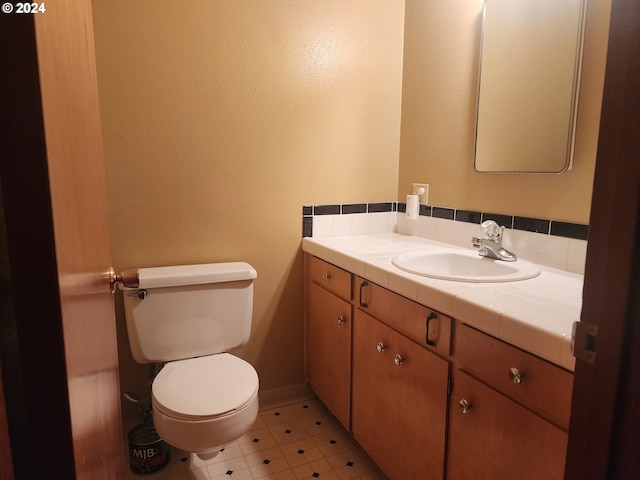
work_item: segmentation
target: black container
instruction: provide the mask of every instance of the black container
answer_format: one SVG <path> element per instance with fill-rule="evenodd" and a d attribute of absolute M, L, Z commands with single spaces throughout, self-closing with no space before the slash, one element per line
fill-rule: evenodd
<path fill-rule="evenodd" d="M 154 473 L 160 470 L 168 464 L 170 460 L 170 446 L 159 437 L 152 423 L 144 423 L 135 427 L 129 432 L 128 436 L 130 463 L 130 470 L 134 473 L 140 475 L 145 475 Z"/>

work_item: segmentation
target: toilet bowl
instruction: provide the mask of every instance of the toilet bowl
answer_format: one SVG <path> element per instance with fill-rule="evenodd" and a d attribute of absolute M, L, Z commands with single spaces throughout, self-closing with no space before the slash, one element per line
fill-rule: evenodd
<path fill-rule="evenodd" d="M 250 429 L 256 419 L 258 411 L 258 377 L 254 368 L 243 360 L 227 353 L 170 362 L 157 375 L 152 386 L 152 403 L 154 424 L 159 435 L 168 443 L 182 450 L 195 453 L 201 458 L 206 459 L 213 458 L 221 448 L 233 441 Z"/>

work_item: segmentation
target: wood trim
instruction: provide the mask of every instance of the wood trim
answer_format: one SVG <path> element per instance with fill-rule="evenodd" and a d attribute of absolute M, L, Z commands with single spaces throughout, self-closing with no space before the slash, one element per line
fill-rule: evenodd
<path fill-rule="evenodd" d="M 634 478 L 640 466 L 638 434 L 640 421 L 629 405 L 630 400 L 638 401 L 638 383 L 631 383 L 632 378 L 637 378 L 639 344 L 637 323 L 638 302 L 637 298 L 639 245 L 640 165 L 640 13 L 640 3 L 627 0 L 613 0 L 600 132 L 592 203 L 581 320 L 600 327 L 597 343 L 597 357 L 595 367 L 577 361 L 575 376 L 569 445 L 565 478 L 579 480 L 611 478 Z M 620 442 L 629 436 L 634 437 L 634 442 Z M 620 377 L 620 372 L 636 372 Z"/>

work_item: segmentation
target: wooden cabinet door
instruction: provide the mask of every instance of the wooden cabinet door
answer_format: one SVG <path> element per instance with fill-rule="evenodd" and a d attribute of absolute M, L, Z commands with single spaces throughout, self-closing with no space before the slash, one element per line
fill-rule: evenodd
<path fill-rule="evenodd" d="M 442 480 L 444 469 L 445 438 L 447 399 L 448 363 L 360 310 L 355 310 L 354 316 L 352 399 L 352 430 L 356 439 L 391 480 Z M 394 359 L 399 354 L 398 366 Z M 382 344 L 379 352 L 378 343 Z"/>
<path fill-rule="evenodd" d="M 351 332 L 352 327 L 351 316 L 351 305 L 311 281 L 309 289 L 309 297 L 308 314 L 305 335 L 307 376 L 312 389 L 340 422 L 348 429 L 350 425 Z"/>
<path fill-rule="evenodd" d="M 448 480 L 498 480 L 502 479 L 535 480 L 563 479 L 565 457 L 567 445 L 567 433 L 530 412 L 511 400 L 461 371 L 457 370 L 454 377 L 453 392 L 451 397 L 447 473 Z M 459 403 L 463 400 L 472 405 L 465 415 Z"/>

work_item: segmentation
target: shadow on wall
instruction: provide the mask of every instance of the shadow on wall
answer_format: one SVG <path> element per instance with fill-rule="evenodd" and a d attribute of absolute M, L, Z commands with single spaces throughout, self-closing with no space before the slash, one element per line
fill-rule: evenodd
<path fill-rule="evenodd" d="M 249 353 L 248 346 L 237 350 L 237 354 L 254 365 L 259 374 L 261 391 L 288 386 L 293 384 L 304 382 L 304 345 L 303 341 L 304 321 L 304 296 L 302 288 L 303 282 L 303 252 L 299 247 L 288 265 L 279 272 L 277 278 L 281 279 L 280 283 L 273 288 L 273 293 L 267 300 L 267 304 L 257 311 L 264 311 L 264 317 L 255 318 L 256 309 L 254 304 L 254 314 L 252 336 L 250 340 L 251 355 L 245 357 L 245 351 Z M 261 276 L 259 271 L 255 289 L 259 290 L 272 279 L 266 274 Z"/>
<path fill-rule="evenodd" d="M 129 344 L 125 318 L 122 291 L 118 290 L 115 296 L 115 305 L 118 346 L 119 368 L 120 387 L 121 393 L 127 392 L 131 392 L 144 401 L 150 401 L 151 387 L 147 380 L 151 369 L 151 365 L 137 363 L 133 358 Z M 123 420 L 141 420 L 140 413 L 137 405 L 124 399 L 121 395 L 121 400 L 122 416 Z"/>

